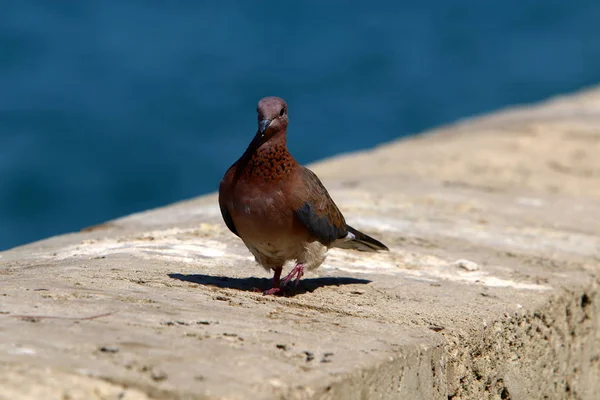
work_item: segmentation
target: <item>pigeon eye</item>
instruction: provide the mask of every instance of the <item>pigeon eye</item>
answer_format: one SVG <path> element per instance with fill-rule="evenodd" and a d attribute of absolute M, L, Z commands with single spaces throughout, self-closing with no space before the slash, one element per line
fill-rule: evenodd
<path fill-rule="evenodd" d="M 279 115 L 281 116 L 285 115 L 284 114 L 285 109 L 283 107 L 280 111 Z"/>

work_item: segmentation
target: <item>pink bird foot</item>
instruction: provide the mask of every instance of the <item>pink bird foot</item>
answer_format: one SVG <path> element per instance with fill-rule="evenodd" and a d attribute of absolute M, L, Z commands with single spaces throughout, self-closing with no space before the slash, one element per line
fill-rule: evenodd
<path fill-rule="evenodd" d="M 252 291 L 256 293 L 261 293 L 264 295 L 283 295 L 284 293 L 282 288 L 278 287 L 273 287 L 269 289 L 265 290 L 257 287 L 252 287 Z"/>
<path fill-rule="evenodd" d="M 283 291 L 280 285 L 280 276 L 282 271 L 282 267 L 279 267 L 274 269 L 274 274 L 272 286 L 271 288 L 267 290 L 263 290 L 255 287 L 253 290 L 255 292 L 262 292 L 264 296 L 265 295 L 283 295 Z"/>
<path fill-rule="evenodd" d="M 263 292 L 263 295 L 283 295 L 283 291 L 281 288 L 277 287 L 274 287 Z"/>
<path fill-rule="evenodd" d="M 297 286 L 300 280 L 304 274 L 304 266 L 301 264 L 296 264 L 296 265 L 292 270 L 287 276 L 283 278 L 282 282 L 282 286 L 286 286 L 294 277 L 295 275 L 295 286 Z"/>

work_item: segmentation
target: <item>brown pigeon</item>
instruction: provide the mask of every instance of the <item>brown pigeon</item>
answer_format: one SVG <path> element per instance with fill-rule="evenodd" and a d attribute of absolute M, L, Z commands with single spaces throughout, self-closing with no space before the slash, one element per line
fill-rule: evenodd
<path fill-rule="evenodd" d="M 389 250 L 384 244 L 346 224 L 344 217 L 317 176 L 313 172 L 299 164 L 288 151 L 286 141 L 286 131 L 288 124 L 288 107 L 283 99 L 276 97 L 266 97 L 258 102 L 258 131 L 242 156 L 226 172 L 219 186 L 219 204 L 223 219 L 230 230 L 241 238 L 258 263 L 268 271 L 274 270 L 273 286 L 263 294 L 283 294 L 283 289 L 294 277 L 296 285 L 306 270 L 316 269 L 324 262 L 328 248 L 334 247 L 366 251 Z M 279 285 L 283 265 L 287 260 L 295 260 L 296 265 Z"/>

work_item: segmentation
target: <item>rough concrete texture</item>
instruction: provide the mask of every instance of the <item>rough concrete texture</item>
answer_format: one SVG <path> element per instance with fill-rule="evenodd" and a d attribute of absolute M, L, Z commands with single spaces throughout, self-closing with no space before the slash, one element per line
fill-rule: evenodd
<path fill-rule="evenodd" d="M 256 265 L 243 245 L 223 224 L 213 195 L 130 216 L 73 234 L 41 241 L 0 254 L 0 398 L 87 399 L 203 398 L 249 399 L 381 399 L 385 398 L 430 399 L 597 399 L 600 388 L 600 206 L 600 90 L 596 89 L 530 107 L 520 108 L 470 120 L 361 153 L 337 157 L 314 166 L 352 225 L 383 240 L 391 249 L 390 253 L 368 254 L 334 249 L 323 267 L 305 278 L 295 296 L 266 297 L 251 291 L 254 286 L 268 286 L 267 274 Z"/>

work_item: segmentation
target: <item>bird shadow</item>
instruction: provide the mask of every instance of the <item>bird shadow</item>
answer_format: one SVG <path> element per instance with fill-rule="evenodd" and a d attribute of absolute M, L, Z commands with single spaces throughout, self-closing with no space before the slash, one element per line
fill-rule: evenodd
<path fill-rule="evenodd" d="M 247 278 L 234 278 L 222 276 L 216 276 L 201 274 L 189 274 L 169 273 L 168 276 L 173 279 L 212 287 L 234 289 L 244 291 L 256 291 L 256 287 L 261 290 L 268 290 L 271 286 L 272 280 L 265 278 L 257 278 L 253 277 Z M 318 278 L 310 278 L 302 279 L 296 288 L 293 284 L 287 286 L 285 293 L 286 296 L 292 296 L 308 292 L 312 292 L 318 288 L 330 286 L 338 286 L 356 284 L 367 284 L 373 282 L 369 280 L 347 277 L 320 277 Z"/>

